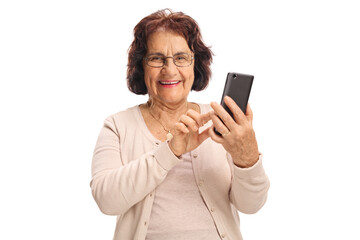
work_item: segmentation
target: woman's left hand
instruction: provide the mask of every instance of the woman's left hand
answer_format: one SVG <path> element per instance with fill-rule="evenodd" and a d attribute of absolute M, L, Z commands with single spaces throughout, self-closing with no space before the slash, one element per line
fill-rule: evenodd
<path fill-rule="evenodd" d="M 224 99 L 225 103 L 233 113 L 234 120 L 226 111 L 222 106 L 214 102 L 210 103 L 215 113 L 211 116 L 213 124 L 218 132 L 222 134 L 222 136 L 220 136 L 215 133 L 213 128 L 209 131 L 210 137 L 216 142 L 222 144 L 226 151 L 228 151 L 232 157 L 234 164 L 240 167 L 245 168 L 253 166 L 259 160 L 259 154 L 258 147 L 252 123 L 253 119 L 253 113 L 248 103 L 245 115 L 234 100 L 227 96 Z M 222 118 L 222 121 L 218 118 Z"/>

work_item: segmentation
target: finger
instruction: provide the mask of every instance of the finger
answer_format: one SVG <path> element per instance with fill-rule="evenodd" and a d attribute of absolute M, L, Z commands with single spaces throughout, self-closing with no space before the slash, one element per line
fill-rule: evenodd
<path fill-rule="evenodd" d="M 184 133 L 186 134 L 190 132 L 186 125 L 180 122 L 178 122 L 176 123 L 174 128 L 176 133 Z"/>
<path fill-rule="evenodd" d="M 192 118 L 197 124 L 198 128 L 202 127 L 204 125 L 202 117 L 203 116 L 199 115 L 201 114 L 191 109 L 187 111 L 186 115 Z"/>
<path fill-rule="evenodd" d="M 204 125 L 209 121 L 211 120 L 211 116 L 216 114 L 212 111 L 209 112 L 205 114 L 202 114 L 201 116 L 203 125 Z"/>
<path fill-rule="evenodd" d="M 213 102 L 210 104 L 213 109 L 214 109 L 215 114 L 222 120 L 224 125 L 231 131 L 232 129 L 236 128 L 237 124 L 236 123 L 229 113 L 219 104 L 215 102 Z"/>
<path fill-rule="evenodd" d="M 209 126 L 209 130 L 208 130 L 210 138 L 217 143 L 220 143 L 221 144 L 224 140 L 221 136 L 217 135 L 214 130 L 214 126 L 213 124 L 210 128 Z"/>
<path fill-rule="evenodd" d="M 250 105 L 248 102 L 247 106 L 246 111 L 245 117 L 246 116 L 248 120 L 252 122 L 253 120 L 253 113 L 251 107 L 250 109 Z"/>
<path fill-rule="evenodd" d="M 182 115 L 180 118 L 180 122 L 186 125 L 187 128 L 192 131 L 196 131 L 200 128 L 199 127 L 195 120 L 192 118 L 186 115 Z"/>
<path fill-rule="evenodd" d="M 213 124 L 218 132 L 222 135 L 224 134 L 228 134 L 229 132 L 229 130 L 219 118 L 218 116 L 214 115 L 212 115 L 212 120 Z"/>
<path fill-rule="evenodd" d="M 228 96 L 227 95 L 224 99 L 224 101 L 227 106 L 231 111 L 233 114 L 234 118 L 236 122 L 236 123 L 240 124 L 246 120 L 246 117 L 242 110 L 240 108 L 232 98 Z"/>
<path fill-rule="evenodd" d="M 195 120 L 198 125 L 199 128 L 203 126 L 209 121 L 211 120 L 211 115 L 215 113 L 212 111 L 208 112 L 204 114 L 201 114 L 191 109 L 187 113 L 187 115 L 191 117 Z"/>

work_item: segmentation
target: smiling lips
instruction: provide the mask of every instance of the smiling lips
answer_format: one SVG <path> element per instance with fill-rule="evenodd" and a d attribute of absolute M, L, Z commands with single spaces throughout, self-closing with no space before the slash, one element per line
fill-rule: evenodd
<path fill-rule="evenodd" d="M 178 85 L 181 81 L 177 80 L 171 80 L 167 81 L 159 81 L 160 85 L 164 87 L 174 87 Z"/>

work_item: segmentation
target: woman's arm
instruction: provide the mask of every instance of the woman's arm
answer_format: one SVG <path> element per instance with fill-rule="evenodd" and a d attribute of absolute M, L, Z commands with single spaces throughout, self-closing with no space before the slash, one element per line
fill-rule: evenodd
<path fill-rule="evenodd" d="M 144 197 L 156 188 L 164 179 L 170 169 L 180 161 L 171 151 L 168 146 L 167 142 L 162 143 L 155 149 L 142 155 L 139 159 L 133 160 L 126 164 L 124 164 L 121 158 L 120 147 L 120 137 L 114 123 L 113 119 L 109 116 L 105 121 L 97 141 L 93 156 L 92 167 L 92 179 L 90 183 L 93 196 L 100 209 L 104 214 L 113 215 L 121 215 L 138 202 L 144 199 Z"/>
<path fill-rule="evenodd" d="M 232 172 L 233 178 L 232 176 L 231 188 L 229 194 L 230 200 L 235 207 L 242 213 L 250 214 L 255 213 L 262 208 L 266 201 L 267 197 L 267 193 L 270 186 L 269 180 L 265 173 L 262 163 L 262 156 L 260 153 L 259 159 L 252 167 L 248 168 L 239 168 L 234 164 L 230 154 L 227 154 L 229 163 L 232 168 L 233 168 Z"/>
<path fill-rule="evenodd" d="M 230 97 L 226 97 L 223 99 L 233 114 L 234 118 L 229 115 L 222 106 L 216 103 L 210 104 L 218 116 L 212 115 L 213 124 L 223 136 L 218 136 L 213 129 L 209 131 L 211 138 L 216 142 L 221 144 L 227 152 L 227 157 L 232 170 L 232 181 L 230 193 L 230 200 L 238 210 L 244 213 L 255 213 L 262 207 L 266 200 L 269 187 L 269 182 L 262 165 L 262 156 L 259 152 L 254 130 L 253 127 L 253 113 L 248 103 L 245 115 L 242 111 Z"/>

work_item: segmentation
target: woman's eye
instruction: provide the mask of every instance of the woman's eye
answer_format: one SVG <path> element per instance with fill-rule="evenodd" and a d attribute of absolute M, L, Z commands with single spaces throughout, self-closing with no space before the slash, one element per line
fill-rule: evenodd
<path fill-rule="evenodd" d="M 152 56 L 154 57 L 149 57 L 149 60 L 152 61 L 157 61 L 155 62 L 164 61 L 162 60 L 163 58 L 159 56 Z"/>
<path fill-rule="evenodd" d="M 185 56 L 176 56 L 175 59 L 177 61 L 181 61 L 186 59 Z"/>

